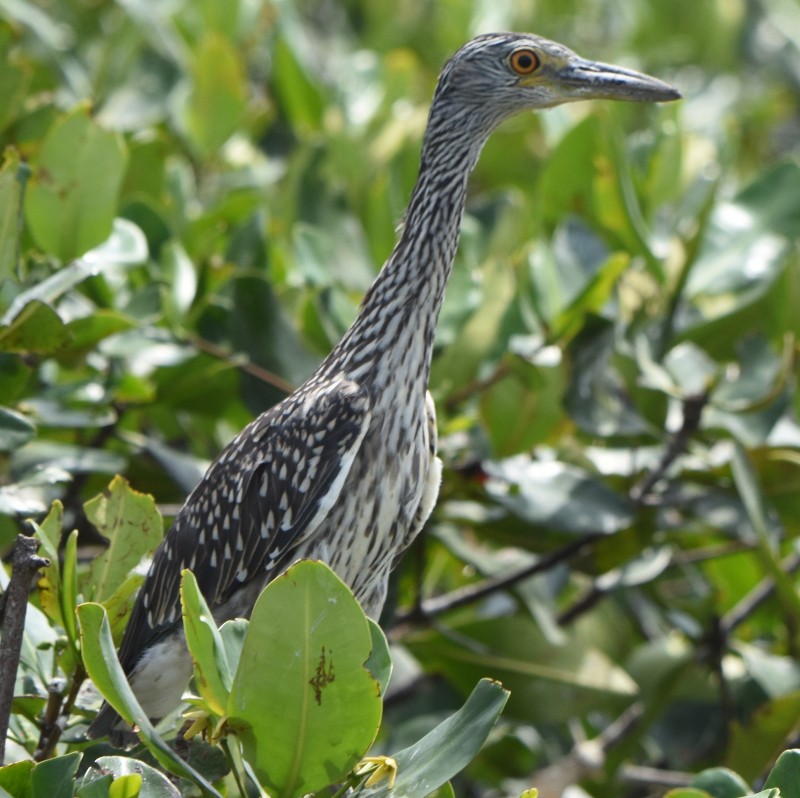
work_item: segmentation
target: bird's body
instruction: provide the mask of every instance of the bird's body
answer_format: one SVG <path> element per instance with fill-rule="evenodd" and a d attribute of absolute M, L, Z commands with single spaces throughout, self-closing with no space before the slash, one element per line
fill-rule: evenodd
<path fill-rule="evenodd" d="M 218 623 L 233 617 L 248 616 L 261 588 L 298 558 L 325 560 L 352 589 L 368 614 L 377 619 L 384 602 L 390 570 L 428 518 L 438 495 L 441 465 L 436 455 L 436 419 L 427 387 L 435 327 L 457 246 L 468 177 L 487 138 L 500 121 L 513 113 L 589 96 L 665 100 L 679 96 L 666 84 L 631 71 L 582 60 L 560 45 L 525 34 L 492 34 L 470 41 L 446 65 L 438 84 L 423 145 L 419 175 L 397 245 L 366 296 L 359 315 L 347 334 L 304 385 L 251 423 L 225 448 L 185 503 L 156 554 L 136 604 L 120 650 L 120 659 L 141 704 L 150 717 L 159 718 L 175 707 L 191 675 L 191 662 L 183 639 L 178 589 L 182 569 L 191 568 Z M 88 730 L 91 737 L 109 732 L 120 720 L 106 704 Z"/>

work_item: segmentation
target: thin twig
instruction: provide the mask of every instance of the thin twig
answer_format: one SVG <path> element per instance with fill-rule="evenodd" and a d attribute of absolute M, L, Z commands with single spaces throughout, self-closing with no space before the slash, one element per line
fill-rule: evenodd
<path fill-rule="evenodd" d="M 462 403 L 474 395 L 482 392 L 488 389 L 507 376 L 511 370 L 509 361 L 502 361 L 489 376 L 482 379 L 478 379 L 452 392 L 445 400 L 444 405 L 448 412 L 452 412 Z"/>
<path fill-rule="evenodd" d="M 39 540 L 20 534 L 16 541 L 12 562 L 12 574 L 6 591 L 0 648 L 0 765 L 4 764 L 5 752 L 5 743 L 8 730 L 17 671 L 20 659 L 28 597 L 32 579 L 38 570 L 50 564 L 48 559 L 37 556 Z"/>
<path fill-rule="evenodd" d="M 294 387 L 291 383 L 280 376 L 254 363 L 242 356 L 203 338 L 195 336 L 190 336 L 189 341 L 195 348 L 221 360 L 228 362 L 259 380 L 268 384 L 287 394 L 293 393 Z"/>
<path fill-rule="evenodd" d="M 58 692 L 58 684 L 53 684 L 51 689 L 54 695 L 54 710 L 50 712 L 50 699 L 48 705 L 37 748 L 33 756 L 34 761 L 42 761 L 51 757 L 69 719 L 81 688 L 87 676 L 84 666 L 80 662 L 73 673 L 70 689 L 65 699 L 63 689 Z"/>

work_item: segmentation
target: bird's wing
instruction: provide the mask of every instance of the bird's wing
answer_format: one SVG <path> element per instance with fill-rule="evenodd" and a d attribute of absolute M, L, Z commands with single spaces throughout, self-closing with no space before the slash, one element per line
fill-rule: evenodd
<path fill-rule="evenodd" d="M 185 567 L 193 571 L 211 611 L 224 604 L 250 581 L 267 578 L 303 538 L 311 536 L 336 501 L 371 420 L 367 391 L 353 382 L 342 379 L 315 389 L 299 392 L 260 416 L 220 454 L 182 509 L 153 560 L 133 611 L 119 655 L 126 672 L 131 672 L 143 650 L 179 624 L 181 616 L 179 596 L 180 573 Z"/>

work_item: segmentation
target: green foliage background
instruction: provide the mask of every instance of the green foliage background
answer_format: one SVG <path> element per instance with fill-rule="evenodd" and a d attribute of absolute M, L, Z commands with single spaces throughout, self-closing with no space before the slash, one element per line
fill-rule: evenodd
<path fill-rule="evenodd" d="M 442 495 L 426 534 L 401 565 L 383 624 L 394 646 L 396 688 L 387 697 L 382 745 L 401 749 L 460 705 L 480 677 L 495 677 L 512 690 L 508 706 L 485 751 L 456 785 L 466 795 L 509 795 L 526 787 L 578 782 L 589 796 L 639 795 L 655 777 L 641 766 L 674 774 L 724 763 L 755 783 L 800 730 L 798 539 L 800 532 L 800 431 L 796 388 L 800 291 L 800 8 L 791 0 L 515 0 L 269 2 L 265 0 L 0 2 L 0 357 L 0 545 L 7 547 L 27 517 L 41 517 L 56 497 L 64 503 L 65 529 L 79 528 L 81 556 L 90 557 L 99 538 L 82 507 L 119 473 L 173 514 L 210 460 L 245 423 L 305 378 L 353 320 L 361 296 L 390 250 L 414 179 L 427 109 L 440 65 L 470 35 L 492 29 L 530 30 L 560 40 L 587 56 L 633 65 L 679 85 L 686 100 L 664 107 L 580 104 L 511 120 L 489 141 L 473 178 L 459 256 L 440 323 L 431 387 L 438 406 L 445 473 Z M 457 591 L 538 563 L 537 576 L 459 605 Z"/>

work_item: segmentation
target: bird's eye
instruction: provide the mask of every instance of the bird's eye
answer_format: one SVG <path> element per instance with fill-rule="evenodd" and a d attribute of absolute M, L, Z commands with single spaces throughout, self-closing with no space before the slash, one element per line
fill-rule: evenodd
<path fill-rule="evenodd" d="M 541 62 L 539 57 L 533 50 L 525 48 L 517 50 L 511 54 L 509 61 L 510 65 L 514 72 L 520 75 L 529 75 L 538 69 Z"/>

